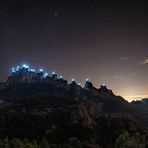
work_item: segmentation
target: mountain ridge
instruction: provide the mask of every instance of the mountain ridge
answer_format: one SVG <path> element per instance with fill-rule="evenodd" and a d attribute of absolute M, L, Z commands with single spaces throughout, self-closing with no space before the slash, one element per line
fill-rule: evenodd
<path fill-rule="evenodd" d="M 126 131 L 132 136 L 138 133 L 148 139 L 147 124 L 148 126 L 148 116 L 146 108 L 142 108 L 132 103 L 127 102 L 124 98 L 117 96 L 109 89 L 105 85 L 101 85 L 99 89 L 95 88 L 91 82 L 87 80 L 83 88 L 73 80 L 69 85 L 62 77 L 58 77 L 54 72 L 51 76 L 44 75 L 43 71 L 41 71 L 35 75 L 34 75 L 36 79 L 30 79 L 30 74 L 28 75 L 27 67 L 23 67 L 21 73 L 18 70 L 16 75 L 13 73 L 3 85 L 2 89 L 0 89 L 0 120 L 2 121 L 0 124 L 0 138 L 9 137 L 9 138 L 18 137 L 22 139 L 24 138 L 35 139 L 39 140 L 43 137 L 47 137 L 50 143 L 61 144 L 63 147 L 69 138 L 74 137 L 78 138 L 83 143 L 84 147 L 102 147 L 106 148 L 115 147 L 116 141 L 120 135 Z M 143 137 L 140 142 L 147 144 Z"/>

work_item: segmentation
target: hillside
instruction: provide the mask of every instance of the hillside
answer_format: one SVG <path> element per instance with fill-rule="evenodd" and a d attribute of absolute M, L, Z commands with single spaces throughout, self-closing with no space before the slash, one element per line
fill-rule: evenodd
<path fill-rule="evenodd" d="M 83 88 L 74 81 L 69 84 L 62 78 L 57 76 L 55 73 L 50 76 L 42 77 L 43 73 L 28 75 L 27 67 L 23 67 L 17 74 L 13 73 L 3 85 L 0 90 L 0 138 L 4 140 L 7 136 L 9 139 L 18 138 L 22 141 L 27 138 L 31 142 L 34 138 L 39 143 L 45 137 L 52 147 L 80 147 L 99 148 L 97 147 L 110 148 L 117 147 L 121 137 L 126 135 L 126 143 L 134 147 L 136 145 L 140 147 L 146 147 L 148 139 L 148 132 L 147 128 L 148 122 L 148 116 L 146 108 L 140 108 L 137 105 L 129 103 L 121 97 L 116 95 L 103 84 L 99 89 L 95 88 L 92 83 L 88 80 Z M 72 143 L 77 143 L 76 145 Z"/>

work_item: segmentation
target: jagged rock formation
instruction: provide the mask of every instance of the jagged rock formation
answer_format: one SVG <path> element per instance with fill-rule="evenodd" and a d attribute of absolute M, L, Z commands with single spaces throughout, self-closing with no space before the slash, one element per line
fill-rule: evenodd
<path fill-rule="evenodd" d="M 143 137 L 143 142 L 145 138 L 147 142 L 148 136 L 147 131 L 143 125 L 148 126 L 148 118 L 147 110 L 137 106 L 132 103 L 129 103 L 121 97 L 115 96 L 111 90 L 105 85 L 101 85 L 99 89 L 95 88 L 89 80 L 86 80 L 84 87 L 76 83 L 74 80 L 69 84 L 61 77 L 54 73 L 50 76 L 42 70 L 38 72 L 25 65 L 15 70 L 14 68 L 11 75 L 8 79 L 4 86 L 0 91 L 0 138 L 5 137 L 16 137 L 34 139 L 38 139 L 47 136 L 50 142 L 63 144 L 71 137 L 77 137 L 88 148 L 98 148 L 99 146 L 105 148 L 114 148 L 116 138 L 125 131 L 129 132 L 132 136 L 138 133 Z"/>
<path fill-rule="evenodd" d="M 143 105 L 147 106 L 148 104 L 148 98 L 144 98 L 141 100 L 134 101 L 134 99 L 131 103 L 131 104 L 138 105 Z"/>
<path fill-rule="evenodd" d="M 83 88 L 82 87 L 79 83 L 78 85 L 73 79 L 72 82 L 73 83 L 69 84 L 68 85 L 67 80 L 64 80 L 62 76 L 59 76 L 53 72 L 52 75 L 48 75 L 48 73 L 44 72 L 43 69 L 38 70 L 40 71 L 36 71 L 36 70 L 31 68 L 27 65 L 23 65 L 21 66 L 17 66 L 17 68 L 12 68 L 12 73 L 8 78 L 4 86 L 7 87 L 11 85 L 25 83 L 32 83 L 51 84 L 58 88 L 63 88 L 68 89 L 80 95 L 82 92 L 82 90 L 85 90 L 92 93 L 96 96 L 100 96 L 99 95 L 106 97 L 106 96 L 108 97 L 112 95 L 114 95 L 111 90 L 107 89 L 108 88 L 104 85 L 101 85 L 99 89 L 95 88 L 92 83 L 87 78 L 85 84 Z"/>
<path fill-rule="evenodd" d="M 24 83 L 40 83 L 53 84 L 57 86 L 58 87 L 64 87 L 64 88 L 68 87 L 67 81 L 65 80 L 60 76 L 59 77 L 53 72 L 51 76 L 47 75 L 49 74 L 45 72 L 41 69 L 37 72 L 33 69 L 30 69 L 29 66 L 25 65 L 21 66 L 17 66 L 17 68 L 12 68 L 12 73 L 8 78 L 5 84 L 5 88 L 6 87 L 10 85 Z"/>
<path fill-rule="evenodd" d="M 26 65 L 22 65 L 24 66 L 17 66 L 16 70 L 15 68 L 12 68 L 12 73 L 10 77 L 8 79 L 6 83 L 8 84 L 6 85 L 17 83 L 31 83 L 35 82 L 33 83 L 37 82 L 44 83 L 42 82 L 47 83 L 48 83 L 53 80 L 63 80 L 60 76 L 59 79 L 56 73 L 55 75 L 54 71 L 50 77 L 48 74 L 49 73 L 44 72 L 43 69 L 41 69 L 37 72 L 36 73 L 35 69 L 28 68 L 30 67 Z"/>
<path fill-rule="evenodd" d="M 93 84 L 87 79 L 85 84 L 84 89 L 91 91 L 93 88 Z"/>

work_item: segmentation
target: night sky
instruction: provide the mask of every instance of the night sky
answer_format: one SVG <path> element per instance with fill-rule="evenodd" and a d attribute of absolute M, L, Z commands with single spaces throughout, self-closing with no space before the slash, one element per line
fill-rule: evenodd
<path fill-rule="evenodd" d="M 86 78 L 89 78 L 98 88 L 103 82 L 117 94 L 129 99 L 133 98 L 148 97 L 148 10 L 146 1 L 142 0 L 137 1 L 127 0 L 129 1 L 123 0 L 114 1 L 108 0 L 71 0 L 67 1 L 61 0 L 58 1 L 54 0 L 0 0 L 0 81 L 5 81 L 11 71 L 11 67 L 25 63 L 36 68 L 42 68 L 49 72 L 55 71 L 69 81 L 73 78 L 78 82 L 84 84 Z"/>

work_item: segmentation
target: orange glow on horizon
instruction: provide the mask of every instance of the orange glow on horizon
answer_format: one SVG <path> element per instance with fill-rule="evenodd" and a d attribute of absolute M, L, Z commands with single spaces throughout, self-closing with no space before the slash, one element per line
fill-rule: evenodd
<path fill-rule="evenodd" d="M 133 100 L 140 100 L 144 98 L 148 98 L 148 95 L 130 95 L 128 96 L 123 96 L 123 98 L 124 98 L 129 102 L 131 102 Z"/>

